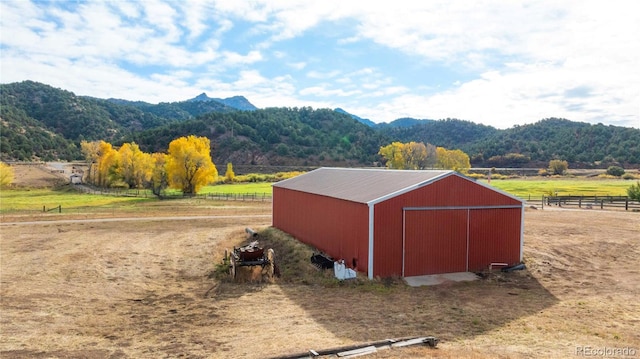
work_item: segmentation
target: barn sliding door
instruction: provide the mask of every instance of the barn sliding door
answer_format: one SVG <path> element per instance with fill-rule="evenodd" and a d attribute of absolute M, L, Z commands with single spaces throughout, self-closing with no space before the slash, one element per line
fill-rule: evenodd
<path fill-rule="evenodd" d="M 404 211 L 404 261 L 403 276 L 413 276 L 431 274 L 459 272 L 467 271 L 467 255 L 468 247 L 467 234 L 468 210 L 454 210 Z"/>
<path fill-rule="evenodd" d="M 436 208 L 416 208 L 403 211 L 403 276 L 411 276 L 483 270 L 488 268 L 490 263 L 500 263 L 515 264 L 520 260 L 521 242 L 521 222 L 522 208 L 518 206 L 496 206 L 479 208 L 474 207 L 450 209 Z"/>

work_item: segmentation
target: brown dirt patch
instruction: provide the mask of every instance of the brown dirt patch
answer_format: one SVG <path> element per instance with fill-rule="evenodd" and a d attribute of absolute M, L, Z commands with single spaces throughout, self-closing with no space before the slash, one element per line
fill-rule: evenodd
<path fill-rule="evenodd" d="M 14 181 L 12 185 L 19 188 L 29 187 L 30 188 L 45 188 L 58 186 L 69 182 L 69 178 L 64 175 L 65 174 L 55 172 L 54 170 L 41 164 L 17 164 L 12 166 L 14 173 Z"/>
<path fill-rule="evenodd" d="M 432 335 L 442 339 L 437 350 L 419 347 L 381 352 L 371 358 L 413 357 L 478 358 L 574 357 L 578 345 L 597 348 L 632 347 L 640 354 L 640 322 L 639 245 L 640 214 L 624 212 L 540 210 L 526 212 L 525 247 L 526 271 L 492 275 L 483 280 L 466 283 L 450 283 L 434 287 L 410 288 L 393 281 L 341 283 L 328 280 L 321 273 L 317 282 L 277 279 L 275 284 L 255 283 L 238 284 L 216 279 L 214 272 L 225 249 L 244 242 L 244 228 L 265 229 L 271 224 L 268 218 L 214 218 L 185 221 L 158 221 L 19 224 L 1 225 L 0 357 L 145 358 L 172 357 L 209 358 L 261 358 L 391 338 Z M 263 203 L 257 213 L 264 213 L 271 204 Z"/>

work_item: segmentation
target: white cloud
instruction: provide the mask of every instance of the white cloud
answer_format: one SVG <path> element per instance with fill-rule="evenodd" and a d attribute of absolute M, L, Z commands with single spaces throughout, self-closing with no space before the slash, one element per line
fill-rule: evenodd
<path fill-rule="evenodd" d="M 314 70 L 307 72 L 307 77 L 313 79 L 329 79 L 334 78 L 341 75 L 341 72 L 338 70 L 336 70 L 328 72 L 322 72 Z"/>
<path fill-rule="evenodd" d="M 322 83 L 321 85 L 304 88 L 299 91 L 300 94 L 304 96 L 311 96 L 326 97 L 330 98 L 335 97 L 347 97 L 360 95 L 361 91 L 357 90 L 346 91 L 342 89 L 330 89 L 328 85 Z"/>
<path fill-rule="evenodd" d="M 307 65 L 307 63 L 303 61 L 299 62 L 290 62 L 286 65 L 296 70 L 300 70 L 304 69 Z"/>
<path fill-rule="evenodd" d="M 158 0 L 72 3 L 7 0 L 0 2 L 2 59 L 0 76 L 3 83 L 31 79 L 90 96 L 123 97 L 154 102 L 187 99 L 203 91 L 215 96 L 244 95 L 257 105 L 349 107 L 354 114 L 377 121 L 391 121 L 399 117 L 434 118 L 455 117 L 502 127 L 539 120 L 546 117 L 563 117 L 578 121 L 616 123 L 640 128 L 640 72 L 636 71 L 640 52 L 640 15 L 628 1 L 613 0 L 509 2 L 490 0 L 475 2 L 429 1 L 422 2 L 350 1 L 327 0 L 316 2 L 277 0 L 236 1 L 232 0 L 175 2 Z M 438 82 L 404 83 L 392 60 L 394 56 L 414 65 L 418 70 L 446 69 L 459 78 L 443 73 Z M 327 63 L 326 49 L 339 48 L 344 56 L 335 66 Z M 389 68 L 366 57 L 371 48 L 391 61 Z M 305 43 L 304 50 L 289 47 L 306 39 L 322 39 L 321 45 Z"/>
<path fill-rule="evenodd" d="M 258 51 L 250 51 L 247 55 L 243 55 L 233 52 L 223 51 L 222 54 L 225 63 L 231 66 L 237 66 L 243 64 L 251 64 L 263 60 L 262 54 Z"/>

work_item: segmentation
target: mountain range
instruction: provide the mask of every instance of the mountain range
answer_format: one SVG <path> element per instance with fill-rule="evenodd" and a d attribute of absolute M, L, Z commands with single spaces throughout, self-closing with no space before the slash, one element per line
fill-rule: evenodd
<path fill-rule="evenodd" d="M 79 144 L 82 140 L 104 140 L 115 145 L 135 141 L 146 152 L 166 151 L 169 141 L 190 134 L 211 138 L 213 162 L 220 166 L 230 162 L 236 165 L 291 166 L 363 166 L 380 165 L 379 148 L 394 141 L 427 143 L 451 149 L 460 149 L 469 154 L 473 167 L 543 167 L 552 159 L 566 159 L 573 168 L 605 167 L 612 164 L 637 168 L 640 164 L 640 129 L 576 122 L 558 118 L 542 119 L 535 123 L 502 130 L 460 119 L 425 119 L 401 118 L 389 123 L 378 124 L 340 109 L 316 109 L 305 107 L 259 109 L 243 96 L 224 98 L 211 98 L 204 93 L 184 101 L 153 104 L 122 99 L 103 99 L 76 95 L 71 92 L 33 81 L 25 81 L 0 85 L 0 159 L 5 160 L 81 160 Z"/>

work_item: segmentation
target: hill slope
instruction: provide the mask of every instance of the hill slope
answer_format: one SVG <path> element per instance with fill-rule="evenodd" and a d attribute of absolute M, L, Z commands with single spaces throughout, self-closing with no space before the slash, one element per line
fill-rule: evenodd
<path fill-rule="evenodd" d="M 376 155 L 380 144 L 386 141 L 381 134 L 347 115 L 343 115 L 327 109 L 315 109 L 306 108 L 273 108 L 248 112 L 221 113 L 217 112 L 207 114 L 194 119 L 133 134 L 124 141 L 135 141 L 146 151 L 151 152 L 164 151 L 171 140 L 180 136 L 191 134 L 210 138 L 212 143 L 212 156 L 216 164 L 228 163 L 249 165 L 370 165 L 378 159 Z"/>
<path fill-rule="evenodd" d="M 80 159 L 79 144 L 80 140 L 104 140 L 117 145 L 123 142 L 136 141 L 147 151 L 165 151 L 169 142 L 178 137 L 192 134 L 209 137 L 212 141 L 213 157 L 220 163 L 232 162 L 236 164 L 368 166 L 380 160 L 377 154 L 379 148 L 393 141 L 429 143 L 451 149 L 461 149 L 470 155 L 473 166 L 518 166 L 543 167 L 553 158 L 568 160 L 571 167 L 605 167 L 612 164 L 635 167 L 640 166 L 640 129 L 588 124 L 553 118 L 542 120 L 536 123 L 503 130 L 458 119 L 431 120 L 399 119 L 389 124 L 376 124 L 340 109 L 285 108 L 257 109 L 244 97 L 238 96 L 227 99 L 212 99 L 204 93 L 188 101 L 154 104 L 124 100 L 91 98 L 31 81 L 24 82 L 0 85 L 1 130 L 0 157 L 5 160 Z"/>

